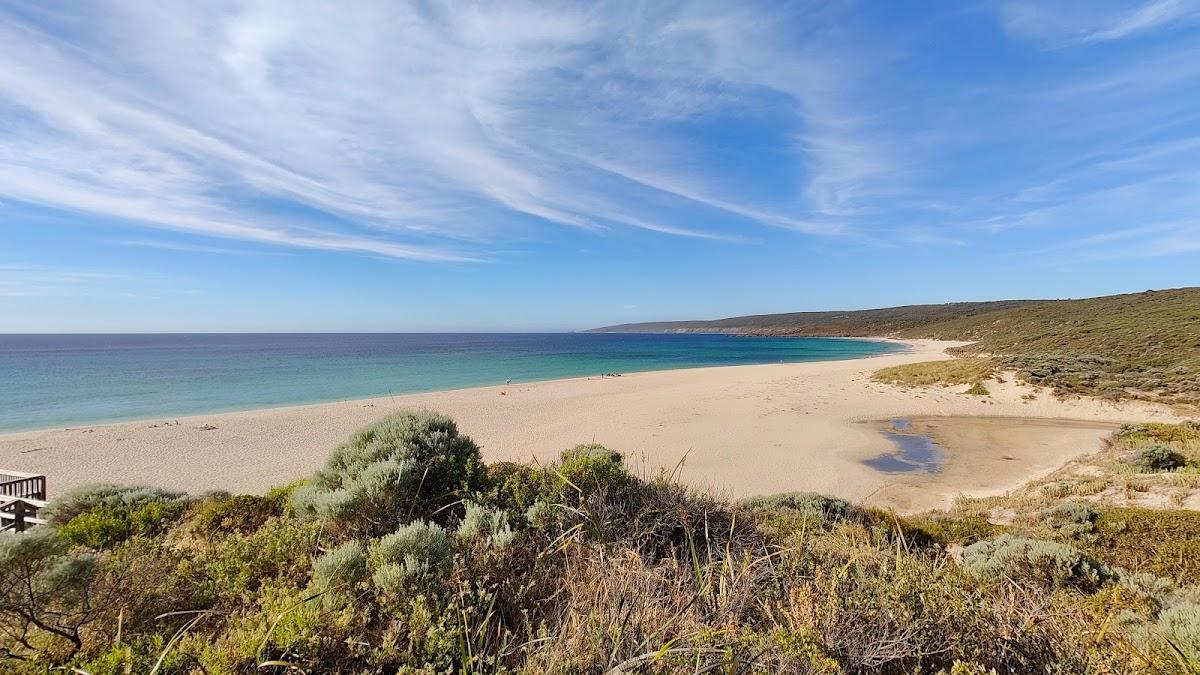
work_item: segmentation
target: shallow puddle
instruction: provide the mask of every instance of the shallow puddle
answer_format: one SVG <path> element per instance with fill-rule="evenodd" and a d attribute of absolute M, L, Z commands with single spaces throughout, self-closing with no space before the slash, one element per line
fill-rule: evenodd
<path fill-rule="evenodd" d="M 862 460 L 864 464 L 884 473 L 908 473 L 915 472 L 936 473 L 940 471 L 946 459 L 946 452 L 929 436 L 909 432 L 910 422 L 905 419 L 894 419 L 890 430 L 885 429 L 880 432 L 896 448 L 897 452 L 885 453 L 873 458 Z"/>

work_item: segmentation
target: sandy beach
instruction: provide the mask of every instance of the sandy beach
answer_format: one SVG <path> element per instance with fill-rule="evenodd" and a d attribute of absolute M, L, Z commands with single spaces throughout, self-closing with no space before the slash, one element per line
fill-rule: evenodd
<path fill-rule="evenodd" d="M 854 360 L 690 369 L 571 379 L 229 413 L 0 435 L 0 467 L 47 474 L 51 494 L 78 484 L 99 481 L 161 485 L 193 491 L 219 489 L 254 493 L 304 476 L 320 466 L 330 450 L 356 428 L 398 409 L 427 408 L 447 413 L 480 444 L 487 460 L 552 460 L 562 449 L 584 442 L 600 442 L 624 453 L 634 470 L 649 473 L 683 463 L 682 480 L 732 497 L 809 489 L 908 512 L 943 506 L 959 494 L 981 495 L 1002 492 L 1051 471 L 1078 455 L 1097 449 L 1116 424 L 1129 421 L 1178 421 L 1167 408 L 1137 403 L 1117 404 L 1091 399 L 1062 400 L 1012 381 L 989 383 L 990 397 L 963 395 L 963 387 L 907 389 L 870 382 L 870 374 L 882 367 L 948 357 L 944 350 L 959 343 L 910 340 L 908 352 Z M 923 429 L 947 451 L 949 457 L 939 472 L 881 473 L 861 461 L 896 450 L 880 432 L 880 425 L 894 418 L 922 418 Z"/>

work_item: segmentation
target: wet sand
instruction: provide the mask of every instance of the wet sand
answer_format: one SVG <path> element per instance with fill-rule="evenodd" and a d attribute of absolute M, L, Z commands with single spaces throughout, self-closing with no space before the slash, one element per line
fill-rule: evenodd
<path fill-rule="evenodd" d="M 1076 456 L 1099 449 L 1102 440 L 1120 427 L 1117 423 L 1081 420 L 1016 417 L 963 417 L 903 417 L 903 429 L 896 429 L 895 420 L 868 422 L 866 426 L 894 443 L 884 455 L 863 459 L 870 465 L 885 466 L 890 479 L 869 501 L 890 506 L 904 513 L 933 505 L 932 498 L 951 499 L 957 495 L 978 496 L 992 495 L 1014 489 L 1029 481 L 1051 473 Z M 907 457 L 897 440 L 919 441 L 906 446 L 923 450 L 932 445 L 934 457 Z"/>

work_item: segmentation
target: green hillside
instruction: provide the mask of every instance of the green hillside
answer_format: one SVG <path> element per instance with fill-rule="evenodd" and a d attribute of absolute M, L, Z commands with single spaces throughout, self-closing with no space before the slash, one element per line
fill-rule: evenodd
<path fill-rule="evenodd" d="M 1176 403 L 1200 403 L 1200 289 L 1195 287 L 1072 300 L 1018 301 L 911 306 L 862 311 L 798 313 L 740 317 L 711 321 L 634 324 L 598 329 L 604 331 L 662 332 L 673 331 L 717 331 L 753 335 L 839 336 L 879 336 L 973 341 L 972 345 L 959 349 L 960 353 L 995 357 L 1000 366 L 1017 370 L 1025 380 L 1064 392 L 1119 398 L 1137 397 Z"/>
<path fill-rule="evenodd" d="M 640 333 L 685 332 L 716 332 L 761 335 L 818 336 L 854 337 L 859 336 L 888 336 L 923 326 L 1036 303 L 1041 301 L 1018 300 L 1008 301 L 952 303 L 932 305 L 917 305 L 865 310 L 787 313 L 743 316 L 707 321 L 680 321 L 624 324 L 594 329 L 588 332 L 636 332 Z"/>
<path fill-rule="evenodd" d="M 1188 403 L 1200 402 L 1200 288 L 1185 288 L 1087 299 L 1045 302 L 952 320 L 901 331 L 900 336 L 974 341 L 972 345 L 957 350 L 963 353 L 996 355 L 1004 366 L 1018 370 L 1024 379 L 1065 392 L 1099 395 L 1112 398 L 1137 397 Z"/>

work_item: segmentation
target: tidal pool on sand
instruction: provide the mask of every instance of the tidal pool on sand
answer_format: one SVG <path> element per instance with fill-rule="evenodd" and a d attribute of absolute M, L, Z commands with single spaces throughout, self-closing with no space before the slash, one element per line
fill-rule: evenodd
<path fill-rule="evenodd" d="M 946 459 L 946 452 L 929 436 L 911 432 L 909 420 L 904 419 L 894 419 L 890 429 L 881 430 L 882 435 L 894 445 L 897 452 L 885 453 L 873 458 L 863 460 L 864 464 L 884 473 L 906 473 L 917 472 L 936 473 L 940 471 Z"/>

